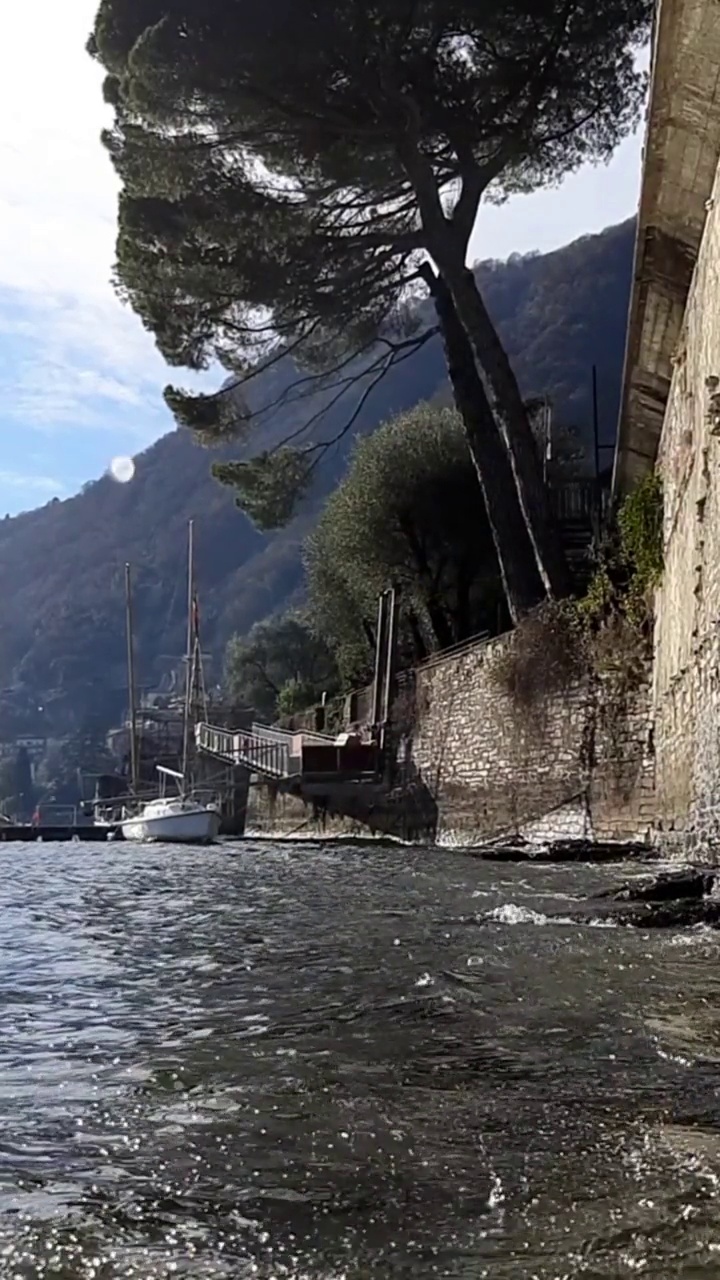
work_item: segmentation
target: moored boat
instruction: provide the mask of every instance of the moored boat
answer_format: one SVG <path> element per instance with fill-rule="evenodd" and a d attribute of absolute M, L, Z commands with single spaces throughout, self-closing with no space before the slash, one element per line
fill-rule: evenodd
<path fill-rule="evenodd" d="M 120 824 L 124 840 L 142 842 L 195 843 L 209 843 L 218 836 L 220 828 L 220 815 L 217 809 L 199 802 L 190 797 L 180 796 L 174 797 L 162 797 L 147 803 L 137 814 L 127 818 Z"/>
<path fill-rule="evenodd" d="M 124 840 L 143 842 L 149 841 L 173 843 L 210 843 L 220 833 L 221 819 L 218 807 L 194 797 L 190 779 L 190 748 L 193 696 L 196 682 L 199 678 L 203 701 L 206 701 L 199 633 L 199 612 L 194 586 L 193 547 L 193 522 L 190 520 L 188 532 L 188 640 L 186 660 L 186 691 L 184 715 L 182 772 L 162 766 L 156 766 L 161 782 L 159 797 L 143 802 L 136 812 L 126 812 L 119 825 Z M 132 629 L 132 614 L 128 570 L 127 579 L 128 607 L 128 664 L 131 708 L 132 774 L 132 792 L 137 789 L 137 760 Z M 166 797 L 165 788 L 168 778 L 172 778 L 177 786 L 177 795 Z"/>

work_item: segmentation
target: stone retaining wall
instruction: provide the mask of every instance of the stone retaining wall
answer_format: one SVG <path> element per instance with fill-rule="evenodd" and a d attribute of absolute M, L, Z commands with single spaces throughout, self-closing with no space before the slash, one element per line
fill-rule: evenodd
<path fill-rule="evenodd" d="M 688 300 L 683 330 L 674 354 L 674 369 L 661 440 L 658 464 L 664 490 L 664 574 L 656 602 L 654 694 L 656 731 L 659 840 L 682 855 L 716 857 L 720 839 L 720 434 L 720 309 L 720 181 L 716 178 L 698 261 Z"/>
<path fill-rule="evenodd" d="M 476 843 L 508 831 L 548 840 L 588 836 L 604 839 L 649 839 L 654 813 L 654 771 L 650 687 L 644 684 L 626 708 L 611 707 L 605 687 L 587 679 L 538 698 L 533 706 L 518 706 L 497 677 L 497 664 L 513 640 L 501 639 L 417 671 L 414 694 L 417 721 L 410 747 L 410 764 L 436 801 L 438 809 L 437 837 L 447 842 Z"/>
<path fill-rule="evenodd" d="M 549 841 L 576 837 L 625 840 L 649 839 L 655 810 L 653 742 L 649 684 L 636 691 L 629 706 L 611 709 L 604 686 L 586 679 L 539 698 L 533 707 L 519 707 L 503 688 L 494 668 L 513 641 L 509 636 L 426 664 L 404 677 L 395 709 L 395 734 L 398 756 L 393 789 L 384 800 L 357 806 L 355 813 L 316 815 L 300 801 L 280 796 L 273 798 L 266 788 L 252 788 L 248 816 L 249 829 L 290 834 L 354 834 L 369 829 L 409 838 L 472 846 L 508 833 Z"/>

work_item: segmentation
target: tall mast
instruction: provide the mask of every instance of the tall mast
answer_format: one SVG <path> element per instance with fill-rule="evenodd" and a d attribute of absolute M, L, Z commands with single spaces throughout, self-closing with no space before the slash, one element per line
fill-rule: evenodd
<path fill-rule="evenodd" d="M 188 526 L 188 585 L 187 610 L 186 678 L 183 735 L 183 759 L 182 764 L 183 786 L 183 793 L 187 788 L 189 760 L 189 744 L 193 675 L 193 611 L 194 589 L 194 521 L 190 520 Z"/>
<path fill-rule="evenodd" d="M 131 789 L 134 793 L 137 789 L 138 777 L 138 762 L 137 721 L 134 649 L 133 614 L 130 564 L 126 562 L 125 569 L 126 629 L 127 647 L 128 688 L 130 723 L 130 745 Z"/>

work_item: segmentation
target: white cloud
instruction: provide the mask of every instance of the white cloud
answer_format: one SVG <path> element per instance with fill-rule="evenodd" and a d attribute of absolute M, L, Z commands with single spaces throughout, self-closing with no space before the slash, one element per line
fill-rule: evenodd
<path fill-rule="evenodd" d="M 60 495 L 65 491 L 65 487 L 60 481 L 53 477 L 29 472 L 22 472 L 10 469 L 0 469 L 0 493 L 4 488 L 20 489 L 38 494 Z"/>
<path fill-rule="evenodd" d="M 95 16 L 96 0 L 28 0 L 3 12 L 3 39 L 0 45 L 0 347 L 14 353 L 2 378 L 3 418 L 30 426 L 101 426 L 111 420 L 113 407 L 123 408 L 130 448 L 146 444 L 171 425 L 159 396 L 169 372 L 137 318 L 116 299 L 110 283 L 115 238 L 116 178 L 98 137 L 111 117 L 101 95 L 102 73 L 83 49 Z"/>
<path fill-rule="evenodd" d="M 99 133 L 110 117 L 101 97 L 102 75 L 83 50 L 95 14 L 95 0 L 68 0 L 60 6 L 52 0 L 27 0 L 3 15 L 3 38 L 0 57 L 0 283 L 10 288 L 108 299 L 108 280 L 113 251 L 115 179 L 108 159 L 99 143 Z"/>

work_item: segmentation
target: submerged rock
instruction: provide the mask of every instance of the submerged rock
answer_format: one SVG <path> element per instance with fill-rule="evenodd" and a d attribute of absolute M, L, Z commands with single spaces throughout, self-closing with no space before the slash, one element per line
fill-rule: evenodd
<path fill-rule="evenodd" d="M 554 841 L 544 845 L 534 844 L 519 838 L 509 842 L 500 842 L 470 850 L 473 855 L 485 861 L 512 863 L 530 862 L 544 864 L 577 862 L 594 863 L 632 861 L 649 861 L 657 858 L 657 852 L 645 843 L 629 842 L 596 841 L 591 839 L 570 839 Z"/>
<path fill-rule="evenodd" d="M 714 888 L 717 872 L 690 868 L 675 872 L 662 873 L 652 879 L 634 880 L 604 892 L 601 897 L 611 897 L 618 901 L 656 903 L 676 900 L 701 899 L 710 895 Z"/>
<path fill-rule="evenodd" d="M 656 877 L 626 882 L 597 894 L 583 911 L 571 915 L 582 924 L 600 919 L 643 928 L 688 928 L 703 924 L 713 927 L 720 927 L 720 894 L 715 897 L 716 885 L 720 872 L 688 868 L 676 872 L 662 873 Z"/>

